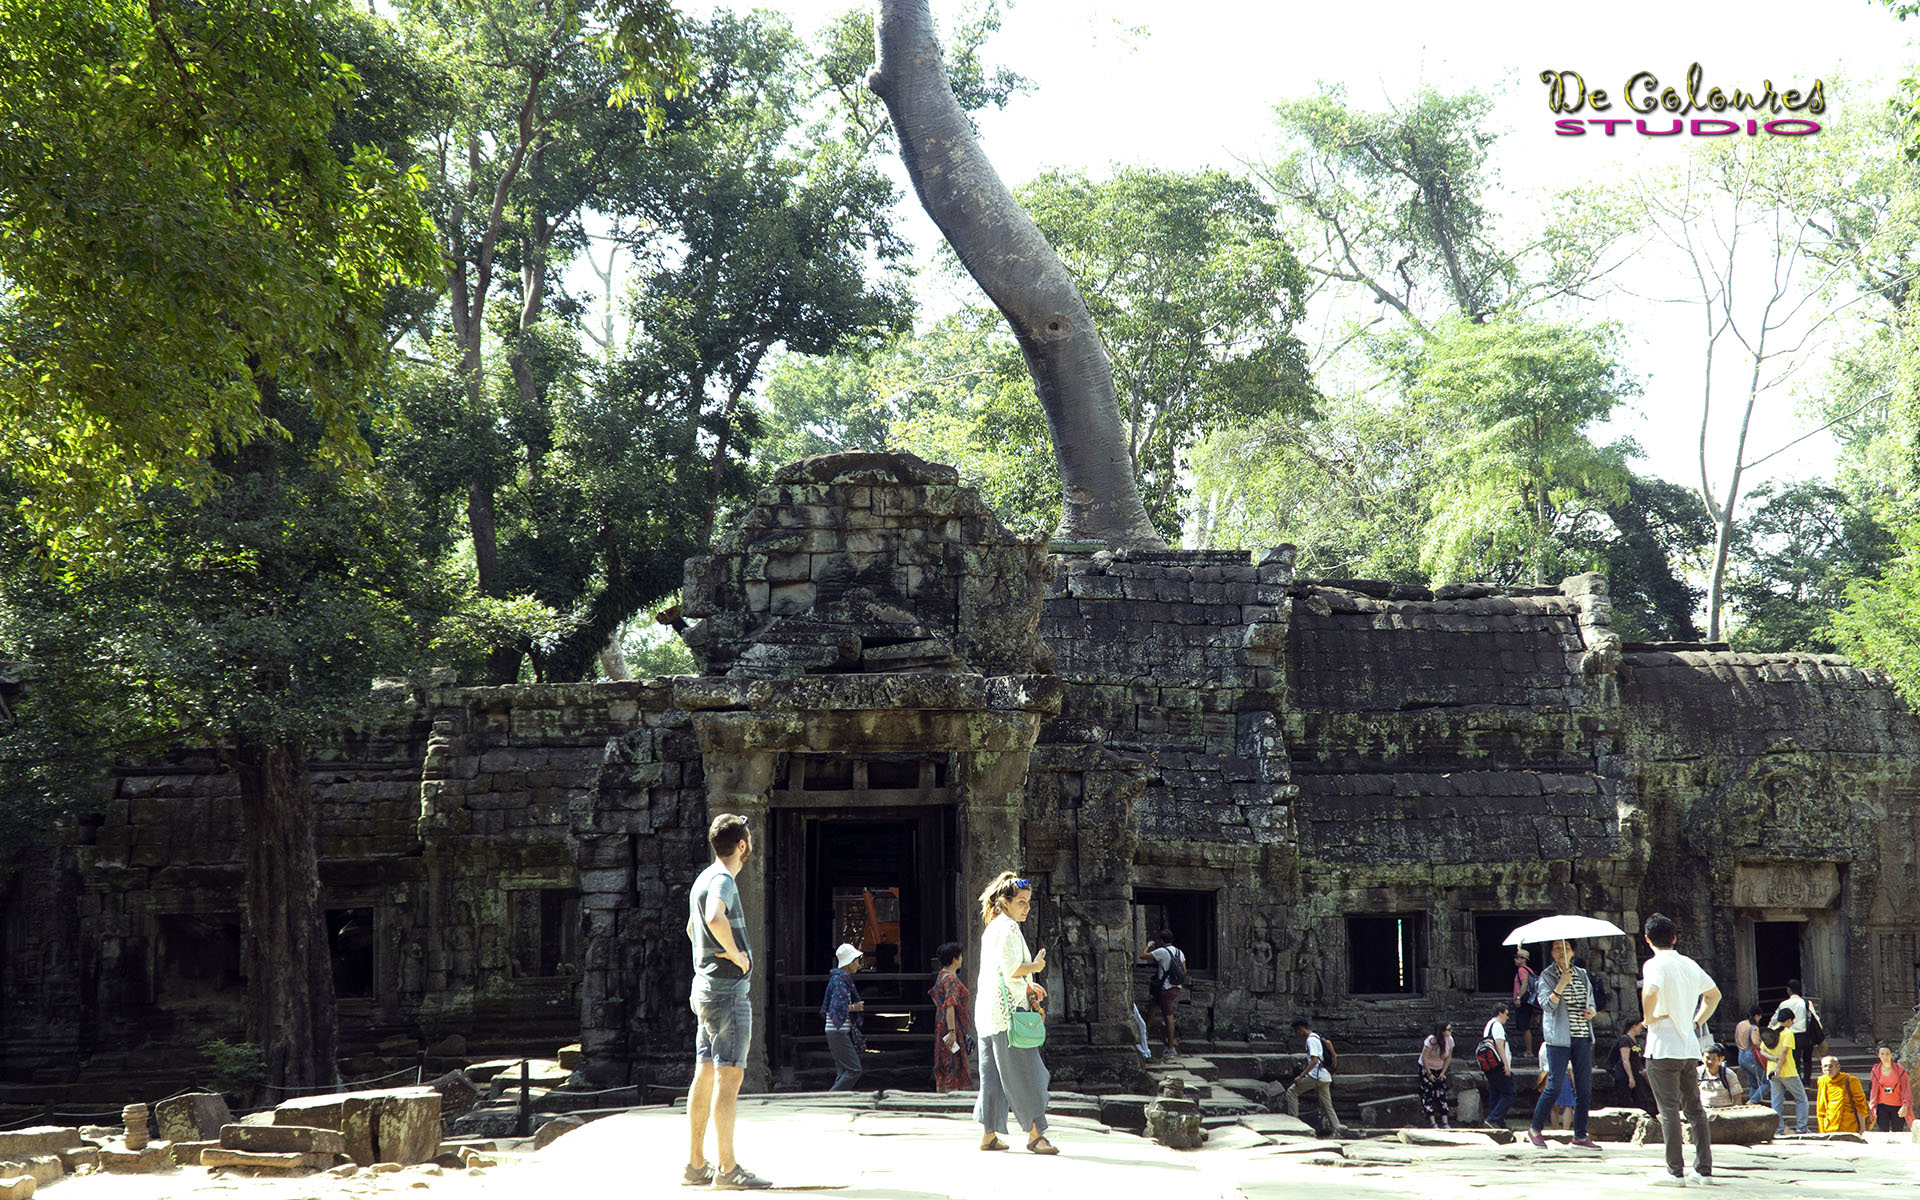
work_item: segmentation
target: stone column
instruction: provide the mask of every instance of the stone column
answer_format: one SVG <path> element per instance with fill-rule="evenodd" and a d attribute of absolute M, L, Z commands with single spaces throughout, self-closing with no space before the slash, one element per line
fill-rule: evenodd
<path fill-rule="evenodd" d="M 702 733 L 709 820 L 722 813 L 735 813 L 747 819 L 753 850 L 736 878 L 747 920 L 753 958 L 750 988 L 754 1027 L 742 1088 L 743 1093 L 765 1092 L 771 1089 L 771 1074 L 767 1051 L 767 1036 L 772 1018 L 771 995 L 772 960 L 767 909 L 769 856 L 772 841 L 771 810 L 768 801 L 777 755 L 767 750 L 715 751 L 701 720 L 695 720 Z"/>

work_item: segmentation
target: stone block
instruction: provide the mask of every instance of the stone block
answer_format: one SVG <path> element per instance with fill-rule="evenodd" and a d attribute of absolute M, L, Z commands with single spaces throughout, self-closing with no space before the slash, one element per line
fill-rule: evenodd
<path fill-rule="evenodd" d="M 176 1165 L 172 1156 L 171 1143 L 164 1141 L 152 1141 L 140 1150 L 130 1150 L 122 1146 L 101 1147 L 98 1166 L 106 1173 L 127 1174 L 149 1174 L 174 1170 Z"/>
<path fill-rule="evenodd" d="M 0 1132 L 0 1159 L 11 1159 L 58 1152 L 65 1149 L 79 1148 L 85 1144 L 78 1127 L 36 1126 L 22 1129 Z"/>
<path fill-rule="evenodd" d="M 345 1154 L 347 1150 L 344 1134 L 336 1130 L 318 1127 L 276 1124 L 267 1126 L 229 1124 L 220 1131 L 220 1144 L 223 1149 L 271 1153 L 322 1154 Z"/>
<path fill-rule="evenodd" d="M 347 1093 L 293 1099 L 279 1105 L 274 1112 L 274 1124 L 329 1129 L 342 1134 L 346 1154 L 363 1167 L 376 1161 L 373 1135 L 375 1106 L 372 1097 L 377 1093 Z"/>
<path fill-rule="evenodd" d="M 182 1166 L 200 1166 L 200 1155 L 206 1149 L 218 1147 L 218 1140 L 194 1140 L 170 1142 L 170 1151 L 176 1164 Z M 97 1165 L 98 1151 L 94 1150 L 94 1165 Z"/>
<path fill-rule="evenodd" d="M 570 1072 L 576 1069 L 579 1065 L 581 1053 L 581 1047 L 579 1043 L 574 1043 L 569 1045 L 561 1047 L 557 1053 L 557 1062 L 560 1067 Z"/>
<path fill-rule="evenodd" d="M 217 1139 L 223 1127 L 232 1121 L 232 1114 L 223 1096 L 208 1091 L 181 1095 L 158 1102 L 155 1107 L 158 1137 L 176 1142 Z"/>
<path fill-rule="evenodd" d="M 478 1102 L 479 1090 L 473 1081 L 462 1071 L 456 1070 L 433 1080 L 427 1085 L 441 1095 L 441 1109 L 443 1118 L 456 1116 L 469 1110 Z"/>
<path fill-rule="evenodd" d="M 38 1182 L 30 1175 L 0 1175 L 0 1200 L 28 1200 L 33 1196 Z"/>
<path fill-rule="evenodd" d="M 293 1174 L 308 1173 L 329 1168 L 334 1165 L 334 1156 L 329 1154 L 257 1151 L 213 1147 L 202 1151 L 201 1165 L 210 1168 L 239 1168 L 276 1174 Z"/>
<path fill-rule="evenodd" d="M 52 1153 L 16 1159 L 0 1161 L 0 1175 L 10 1176 L 29 1175 L 39 1184 L 51 1183 L 65 1177 L 66 1170 L 60 1158 Z"/>
<path fill-rule="evenodd" d="M 534 1150 L 541 1150 L 562 1136 L 583 1126 L 586 1122 L 576 1116 L 568 1115 L 555 1118 L 541 1125 L 534 1138 Z"/>

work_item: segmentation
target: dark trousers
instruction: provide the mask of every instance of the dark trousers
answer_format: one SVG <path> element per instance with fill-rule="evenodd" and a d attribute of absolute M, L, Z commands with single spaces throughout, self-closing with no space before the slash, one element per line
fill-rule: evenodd
<path fill-rule="evenodd" d="M 1486 1120 L 1493 1123 L 1502 1123 L 1516 1098 L 1517 1086 L 1512 1074 L 1503 1067 L 1485 1072 L 1490 1102 Z"/>
<path fill-rule="evenodd" d="M 1896 1105 L 1875 1104 L 1876 1119 L 1875 1130 L 1881 1132 L 1904 1132 L 1905 1123 L 1900 1115 L 1900 1107 Z"/>
<path fill-rule="evenodd" d="M 1563 1077 L 1570 1073 L 1574 1101 L 1574 1137 L 1583 1139 L 1587 1137 L 1592 1085 L 1592 1037 L 1572 1037 L 1569 1046 L 1546 1045 L 1547 1078 L 1540 1091 L 1530 1126 L 1535 1133 L 1545 1129 Z"/>
<path fill-rule="evenodd" d="M 1663 1130 L 1668 1171 L 1677 1178 L 1684 1175 L 1683 1137 L 1681 1123 L 1683 1114 L 1693 1136 L 1695 1170 L 1704 1177 L 1713 1174 L 1709 1119 L 1696 1085 L 1698 1064 L 1692 1059 L 1648 1059 L 1643 1070 L 1656 1101 Z"/>
<path fill-rule="evenodd" d="M 863 1066 L 859 1053 L 854 1049 L 850 1031 L 831 1031 L 826 1032 L 826 1040 L 837 1070 L 836 1077 L 828 1091 L 850 1090 L 863 1073 Z"/>

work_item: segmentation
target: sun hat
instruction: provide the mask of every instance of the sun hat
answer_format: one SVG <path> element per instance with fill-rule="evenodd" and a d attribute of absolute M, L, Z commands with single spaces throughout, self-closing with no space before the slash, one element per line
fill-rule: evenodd
<path fill-rule="evenodd" d="M 853 945 L 843 943 L 836 951 L 836 967 L 843 968 L 862 957 L 862 951 Z"/>

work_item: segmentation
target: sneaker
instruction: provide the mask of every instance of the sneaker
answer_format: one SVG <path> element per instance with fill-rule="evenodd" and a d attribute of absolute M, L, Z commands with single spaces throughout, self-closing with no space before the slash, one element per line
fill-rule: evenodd
<path fill-rule="evenodd" d="M 704 1164 L 698 1167 L 689 1165 L 684 1168 L 683 1175 L 683 1185 L 690 1186 L 706 1186 L 712 1184 L 716 1169 L 710 1164 Z"/>
<path fill-rule="evenodd" d="M 1677 1176 L 1663 1170 L 1658 1172 L 1647 1180 L 1649 1186 L 1668 1187 L 1684 1187 L 1688 1181 L 1682 1176 Z"/>
<path fill-rule="evenodd" d="M 1570 1144 L 1575 1147 L 1597 1151 L 1601 1151 L 1601 1147 L 1589 1137 L 1580 1137 L 1572 1140 Z"/>
<path fill-rule="evenodd" d="M 1689 1184 L 1713 1186 L 1720 1181 L 1712 1174 L 1705 1174 L 1690 1168 L 1687 1173 L 1686 1179 Z"/>
<path fill-rule="evenodd" d="M 1487 1119 L 1484 1123 L 1486 1128 L 1501 1130 L 1508 1130 L 1509 1126 L 1503 1121 L 1498 1121 L 1491 1119 Z"/>
<path fill-rule="evenodd" d="M 1549 1144 L 1539 1131 L 1533 1130 L 1529 1130 L 1527 1137 L 1529 1142 L 1536 1147 L 1545 1147 Z"/>
<path fill-rule="evenodd" d="M 711 1186 L 716 1190 L 758 1190 L 767 1189 L 772 1186 L 770 1181 L 752 1174 L 743 1165 L 738 1164 L 729 1172 L 714 1175 Z"/>

